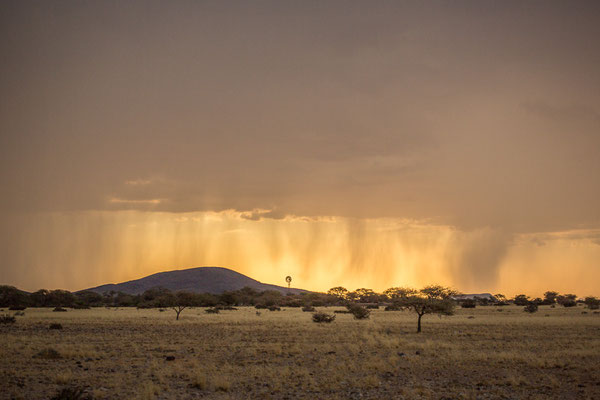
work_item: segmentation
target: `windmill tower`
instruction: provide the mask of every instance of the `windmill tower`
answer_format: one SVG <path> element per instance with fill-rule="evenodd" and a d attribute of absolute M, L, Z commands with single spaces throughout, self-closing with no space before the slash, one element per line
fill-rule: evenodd
<path fill-rule="evenodd" d="M 288 289 L 290 289 L 290 285 L 292 280 L 292 277 L 288 275 L 285 279 L 288 285 Z"/>

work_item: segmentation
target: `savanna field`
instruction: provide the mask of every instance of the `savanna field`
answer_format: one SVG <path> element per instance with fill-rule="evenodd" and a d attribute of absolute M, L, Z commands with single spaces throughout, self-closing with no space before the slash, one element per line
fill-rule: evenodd
<path fill-rule="evenodd" d="M 122 308 L 57 311 L 29 308 L 12 324 L 0 325 L 0 399 L 49 399 L 68 388 L 80 398 L 109 399 L 177 399 L 198 398 L 231 399 L 419 399 L 600 399 L 600 314 L 580 306 L 571 308 L 541 306 L 537 313 L 529 314 L 516 306 L 458 309 L 455 316 L 426 315 L 423 319 L 423 333 L 416 334 L 416 315 L 408 311 L 373 310 L 368 320 L 354 320 L 351 314 L 336 314 L 336 320 L 329 324 L 314 324 L 310 313 L 297 308 L 284 308 L 280 311 L 257 310 L 249 307 L 207 315 L 204 308 L 185 309 L 177 322 L 173 310 Z M 339 307 L 318 308 L 331 313 Z M 63 329 L 50 329 L 50 324 L 60 324 Z"/>

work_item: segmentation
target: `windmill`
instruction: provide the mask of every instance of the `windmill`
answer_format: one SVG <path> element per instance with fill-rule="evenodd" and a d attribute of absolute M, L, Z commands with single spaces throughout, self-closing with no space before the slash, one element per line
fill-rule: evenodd
<path fill-rule="evenodd" d="M 292 277 L 288 275 L 285 279 L 288 285 L 288 289 L 290 288 L 291 280 L 292 282 Z"/>

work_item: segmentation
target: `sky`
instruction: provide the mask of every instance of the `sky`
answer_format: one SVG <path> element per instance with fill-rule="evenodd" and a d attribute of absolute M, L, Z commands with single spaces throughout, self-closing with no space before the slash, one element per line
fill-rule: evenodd
<path fill-rule="evenodd" d="M 138 278 L 160 271 L 201 266 L 225 266 L 267 283 L 285 285 L 284 277 L 291 274 L 293 286 L 322 291 L 334 286 L 381 290 L 395 286 L 448 285 L 462 291 L 540 295 L 547 290 L 599 296 L 600 259 L 600 4 L 595 1 L 416 1 L 394 2 L 315 1 L 290 2 L 150 1 L 7 1 L 0 3 L 0 219 L 0 282 L 28 290 L 57 287 L 72 290 Z"/>

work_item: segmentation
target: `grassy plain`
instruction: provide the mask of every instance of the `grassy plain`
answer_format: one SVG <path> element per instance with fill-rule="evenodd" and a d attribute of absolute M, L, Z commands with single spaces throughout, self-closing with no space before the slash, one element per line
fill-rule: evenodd
<path fill-rule="evenodd" d="M 579 307 L 568 309 L 543 307 L 534 315 L 525 314 L 520 306 L 457 309 L 457 315 L 449 317 L 424 316 L 422 334 L 415 333 L 416 317 L 413 313 L 375 310 L 369 320 L 357 321 L 347 314 L 339 314 L 332 324 L 312 323 L 311 315 L 296 308 L 273 312 L 243 307 L 236 311 L 223 311 L 219 314 L 206 314 L 202 308 L 186 309 L 177 322 L 173 311 L 118 309 L 70 310 L 64 314 L 50 309 L 27 309 L 14 325 L 0 325 L 0 399 L 48 399 L 64 387 L 79 387 L 95 399 L 144 399 L 197 398 L 234 399 L 259 398 L 270 399 L 388 399 L 600 399 L 600 315 Z M 51 323 L 62 323 L 63 330 L 49 329 Z M 46 349 L 55 349 L 60 359 L 50 353 L 39 354 Z"/>

